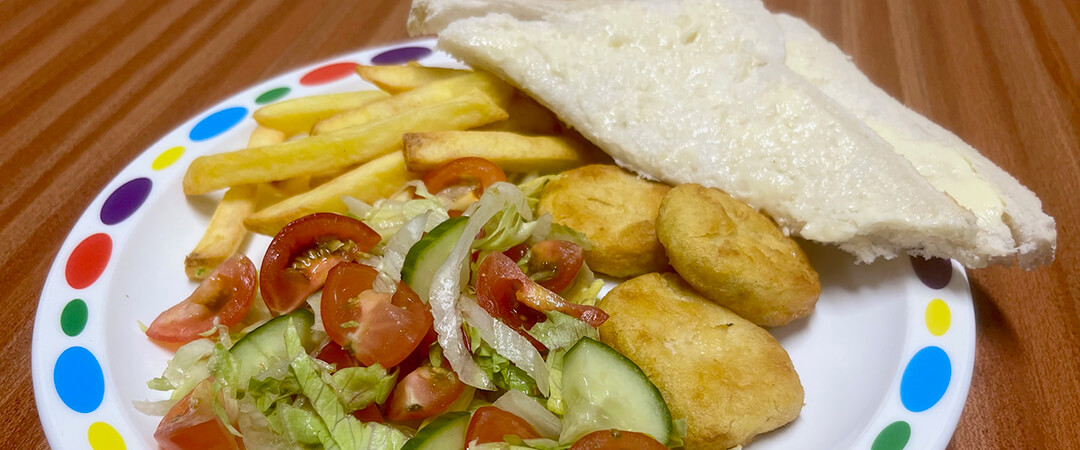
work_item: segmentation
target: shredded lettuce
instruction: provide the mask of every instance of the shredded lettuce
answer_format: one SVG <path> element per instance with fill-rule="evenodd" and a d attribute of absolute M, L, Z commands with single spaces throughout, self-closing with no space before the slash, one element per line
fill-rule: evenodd
<path fill-rule="evenodd" d="M 354 198 L 346 197 L 342 199 L 348 208 L 350 213 L 378 232 L 384 241 L 390 238 L 408 221 L 424 213 L 429 213 L 424 231 L 429 231 L 439 223 L 449 218 L 447 211 L 448 205 L 441 199 L 429 193 L 422 182 L 416 180 L 406 183 L 404 188 L 388 198 L 376 201 L 372 206 Z M 414 193 L 421 198 L 413 198 Z"/>
<path fill-rule="evenodd" d="M 329 431 L 324 423 L 314 412 L 284 403 L 279 406 L 277 413 L 282 424 L 283 434 L 287 439 L 305 446 L 315 446 L 331 439 Z"/>
<path fill-rule="evenodd" d="M 672 427 L 669 437 L 668 447 L 672 448 L 679 448 L 685 446 L 684 441 L 687 434 L 687 422 L 685 418 L 681 418 L 672 421 Z M 736 448 L 742 448 L 740 446 Z"/>
<path fill-rule="evenodd" d="M 285 375 L 273 376 L 267 376 L 263 378 L 256 377 L 249 380 L 246 392 L 247 397 L 256 406 L 258 410 L 264 413 L 269 413 L 276 405 L 280 401 L 289 399 L 300 392 L 300 386 L 295 376 L 290 372 L 286 371 Z"/>
<path fill-rule="evenodd" d="M 566 314 L 556 311 L 546 312 L 547 320 L 537 323 L 527 332 L 543 344 L 549 349 L 568 348 L 583 337 L 598 338 L 598 333 L 596 329 L 582 321 Z"/>
<path fill-rule="evenodd" d="M 563 366 L 564 357 L 567 349 L 556 349 L 550 351 L 545 361 L 549 371 L 549 395 L 545 405 L 550 412 L 560 415 L 564 415 L 566 407 L 561 390 Z"/>
<path fill-rule="evenodd" d="M 579 304 L 590 306 L 596 306 L 599 298 L 599 294 L 604 285 L 604 281 L 596 278 L 594 274 L 584 262 L 579 272 L 571 284 L 561 291 L 560 295 L 569 302 Z"/>
<path fill-rule="evenodd" d="M 375 423 L 362 423 L 354 417 L 350 415 L 331 385 L 324 380 L 319 365 L 306 353 L 295 328 L 289 326 L 286 330 L 285 339 L 286 347 L 291 360 L 290 367 L 300 385 L 301 391 L 310 402 L 312 409 L 328 430 L 328 434 L 318 434 L 319 439 L 327 450 L 341 449 L 360 450 L 398 450 L 408 438 L 404 434 L 391 426 Z"/>
<path fill-rule="evenodd" d="M 147 384 L 150 389 L 162 391 L 173 391 L 170 396 L 171 404 L 186 395 L 210 375 L 207 363 L 210 356 L 214 352 L 215 342 L 205 338 L 190 342 L 178 348 L 172 359 L 168 363 L 161 376 L 150 380 Z"/>
<path fill-rule="evenodd" d="M 544 238 L 551 240 L 562 240 L 571 242 L 580 246 L 587 251 L 593 249 L 593 246 L 584 234 L 567 226 L 557 223 L 552 223 L 549 234 Z"/>
<path fill-rule="evenodd" d="M 536 215 L 536 210 L 539 203 L 539 198 L 548 183 L 559 178 L 561 175 L 554 175 L 541 176 L 527 179 L 518 184 L 519 189 L 522 191 L 526 198 L 530 208 Z"/>
<path fill-rule="evenodd" d="M 535 381 L 523 370 L 515 366 L 507 359 L 503 357 L 480 338 L 475 328 L 467 327 L 470 333 L 470 339 L 473 345 L 474 360 L 484 372 L 494 383 L 497 388 L 505 390 L 514 389 L 530 395 L 538 395 L 538 390 Z"/>
<path fill-rule="evenodd" d="M 372 287 L 378 292 L 392 294 L 396 293 L 397 285 L 401 278 L 401 272 L 407 254 L 412 247 L 423 235 L 430 212 L 424 212 L 405 223 L 386 243 L 383 249 L 383 256 L 375 267 L 379 273 Z"/>
<path fill-rule="evenodd" d="M 532 220 L 532 211 L 520 203 L 516 202 L 508 205 L 496 214 L 484 227 L 484 237 L 474 240 L 472 248 L 487 251 L 501 251 L 522 243 L 530 238 L 541 222 Z M 550 225 L 550 216 L 545 216 L 546 220 Z"/>
<path fill-rule="evenodd" d="M 501 356 L 507 359 L 533 379 L 541 395 L 548 395 L 548 372 L 541 355 L 526 338 L 500 320 L 493 317 L 485 310 L 477 304 L 475 300 L 466 296 L 461 296 L 458 304 L 465 319 L 469 325 L 475 328 L 477 334 Z"/>
<path fill-rule="evenodd" d="M 495 215 L 510 205 L 517 205 L 518 211 L 524 211 L 528 208 L 524 196 L 516 186 L 503 182 L 497 182 L 488 187 L 478 202 L 468 208 L 465 214 L 469 217 L 460 238 L 443 264 L 437 269 L 432 281 L 429 299 L 439 344 L 442 348 L 445 356 L 463 383 L 481 389 L 493 389 L 494 385 L 492 381 L 473 359 L 465 344 L 460 331 L 464 321 L 457 306 L 463 280 L 467 283 L 470 267 L 466 264 L 476 235 Z"/>
<path fill-rule="evenodd" d="M 384 404 L 395 384 L 397 379 L 397 372 L 389 373 L 380 364 L 367 367 L 351 367 L 338 370 L 328 377 L 324 375 L 324 381 L 327 381 L 337 394 L 342 404 L 348 412 L 364 408 L 374 403 Z"/>

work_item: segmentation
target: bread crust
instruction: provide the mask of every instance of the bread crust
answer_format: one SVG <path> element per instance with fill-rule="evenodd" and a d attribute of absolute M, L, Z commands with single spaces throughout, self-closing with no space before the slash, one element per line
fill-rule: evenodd
<path fill-rule="evenodd" d="M 599 306 L 611 316 L 600 328 L 600 339 L 635 362 L 660 390 L 674 418 L 687 420 L 686 449 L 724 449 L 749 443 L 755 435 L 775 429 L 795 419 L 803 406 L 804 390 L 788 354 L 768 332 L 730 311 L 703 298 L 674 273 L 659 274 L 651 273 L 622 283 L 605 296 Z"/>

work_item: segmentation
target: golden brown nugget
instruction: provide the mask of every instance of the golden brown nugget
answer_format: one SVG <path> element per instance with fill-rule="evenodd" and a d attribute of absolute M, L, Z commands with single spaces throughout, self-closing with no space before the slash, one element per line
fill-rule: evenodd
<path fill-rule="evenodd" d="M 585 259 L 590 268 L 598 272 L 617 277 L 629 277 L 651 272 L 664 270 L 667 266 L 667 258 L 656 234 L 655 221 L 661 200 L 670 188 L 662 184 L 642 179 L 613 165 L 589 165 L 565 172 L 545 187 L 540 198 L 539 211 L 552 214 L 554 221 L 570 227 L 584 234 L 594 246 L 585 253 Z"/>
<path fill-rule="evenodd" d="M 775 429 L 795 419 L 803 406 L 804 390 L 788 354 L 768 332 L 727 309 L 705 299 L 674 273 L 658 274 L 654 273 L 637 277 L 621 284 L 606 295 L 598 305 L 611 316 L 600 328 L 600 339 L 635 362 L 660 390 L 674 418 L 686 418 L 688 426 L 685 449 L 724 449 L 749 443 L 755 435 Z"/>
<path fill-rule="evenodd" d="M 769 327 L 780 326 L 811 313 L 821 292 L 818 275 L 797 242 L 783 234 L 772 220 L 722 191 L 692 184 L 674 187 L 663 199 L 656 224 L 658 237 L 665 248 L 672 267 L 691 285 L 706 297 L 756 324 Z"/>

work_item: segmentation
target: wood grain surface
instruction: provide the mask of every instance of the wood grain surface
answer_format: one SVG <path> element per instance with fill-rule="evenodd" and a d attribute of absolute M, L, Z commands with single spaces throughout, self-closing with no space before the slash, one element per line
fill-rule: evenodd
<path fill-rule="evenodd" d="M 162 135 L 216 102 L 254 83 L 290 69 L 359 48 L 406 38 L 404 24 L 409 4 L 404 0 L 228 0 L 1 0 L 0 5 L 0 313 L 0 412 L 0 448 L 47 448 L 34 403 L 30 373 L 31 334 L 36 303 L 47 272 L 69 230 L 93 198 L 119 170 Z M 1037 193 L 1058 223 L 1059 245 L 1054 264 L 1029 273 L 1015 268 L 990 268 L 971 272 L 978 323 L 977 359 L 968 401 L 950 449 L 1028 448 L 1080 448 L 1080 270 L 1077 246 L 1080 132 L 1080 2 L 1073 0 L 912 0 L 816 1 L 772 0 L 769 7 L 804 17 L 850 54 L 869 77 L 893 95 L 967 140 Z"/>

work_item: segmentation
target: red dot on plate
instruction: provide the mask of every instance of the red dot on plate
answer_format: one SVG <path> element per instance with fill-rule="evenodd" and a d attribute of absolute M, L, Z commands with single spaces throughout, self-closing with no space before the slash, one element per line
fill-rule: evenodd
<path fill-rule="evenodd" d="M 87 237 L 75 247 L 67 262 L 65 270 L 66 279 L 71 288 L 82 289 L 91 285 L 98 279 L 105 269 L 111 256 L 112 244 L 111 238 L 102 232 Z"/>
<path fill-rule="evenodd" d="M 300 85 L 309 86 L 317 85 L 339 80 L 353 74 L 358 64 L 353 62 L 344 62 L 326 65 L 315 69 L 302 76 L 300 80 Z"/>

